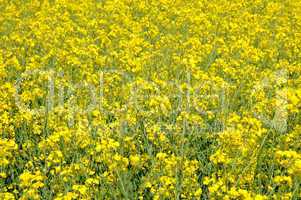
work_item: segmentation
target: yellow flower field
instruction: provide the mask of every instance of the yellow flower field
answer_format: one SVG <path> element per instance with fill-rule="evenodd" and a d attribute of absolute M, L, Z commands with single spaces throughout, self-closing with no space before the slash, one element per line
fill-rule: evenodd
<path fill-rule="evenodd" d="M 176 199 L 215 199 L 236 200 L 301 199 L 301 0 L 295 0 L 0 0 L 0 200 L 19 199 L 23 200 L 50 199 L 58 200 L 89 199 L 163 200 Z"/>

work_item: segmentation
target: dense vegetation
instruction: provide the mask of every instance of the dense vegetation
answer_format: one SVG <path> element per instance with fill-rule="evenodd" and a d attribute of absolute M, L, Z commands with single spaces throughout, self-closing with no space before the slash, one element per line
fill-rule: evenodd
<path fill-rule="evenodd" d="M 43 0 L 0 0 L 0 199 L 67 199 L 162 199 L 256 199 L 301 199 L 301 36 L 301 1 L 297 0 Z"/>

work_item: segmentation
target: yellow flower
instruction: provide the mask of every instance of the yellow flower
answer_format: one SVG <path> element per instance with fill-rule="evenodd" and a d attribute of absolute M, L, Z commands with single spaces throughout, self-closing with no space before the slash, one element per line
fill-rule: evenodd
<path fill-rule="evenodd" d="M 132 166 L 138 166 L 140 163 L 140 157 L 137 155 L 131 155 L 130 158 L 130 162 Z"/>
<path fill-rule="evenodd" d="M 73 190 L 77 191 L 82 195 L 84 196 L 87 195 L 88 189 L 85 185 L 73 185 L 72 188 Z"/>
<path fill-rule="evenodd" d="M 275 178 L 273 179 L 276 184 L 282 184 L 289 187 L 292 186 L 292 181 L 291 177 L 287 176 L 275 176 L 277 177 L 273 177 Z"/>

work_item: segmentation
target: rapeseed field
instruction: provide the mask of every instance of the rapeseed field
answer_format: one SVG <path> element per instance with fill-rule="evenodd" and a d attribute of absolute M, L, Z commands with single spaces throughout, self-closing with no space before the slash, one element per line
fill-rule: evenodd
<path fill-rule="evenodd" d="M 301 199 L 301 0 L 0 0 L 0 200 L 18 199 L 25 200 L 51 199 L 60 200 L 86 199 L 165 200 L 173 199 L 276 200 Z"/>

